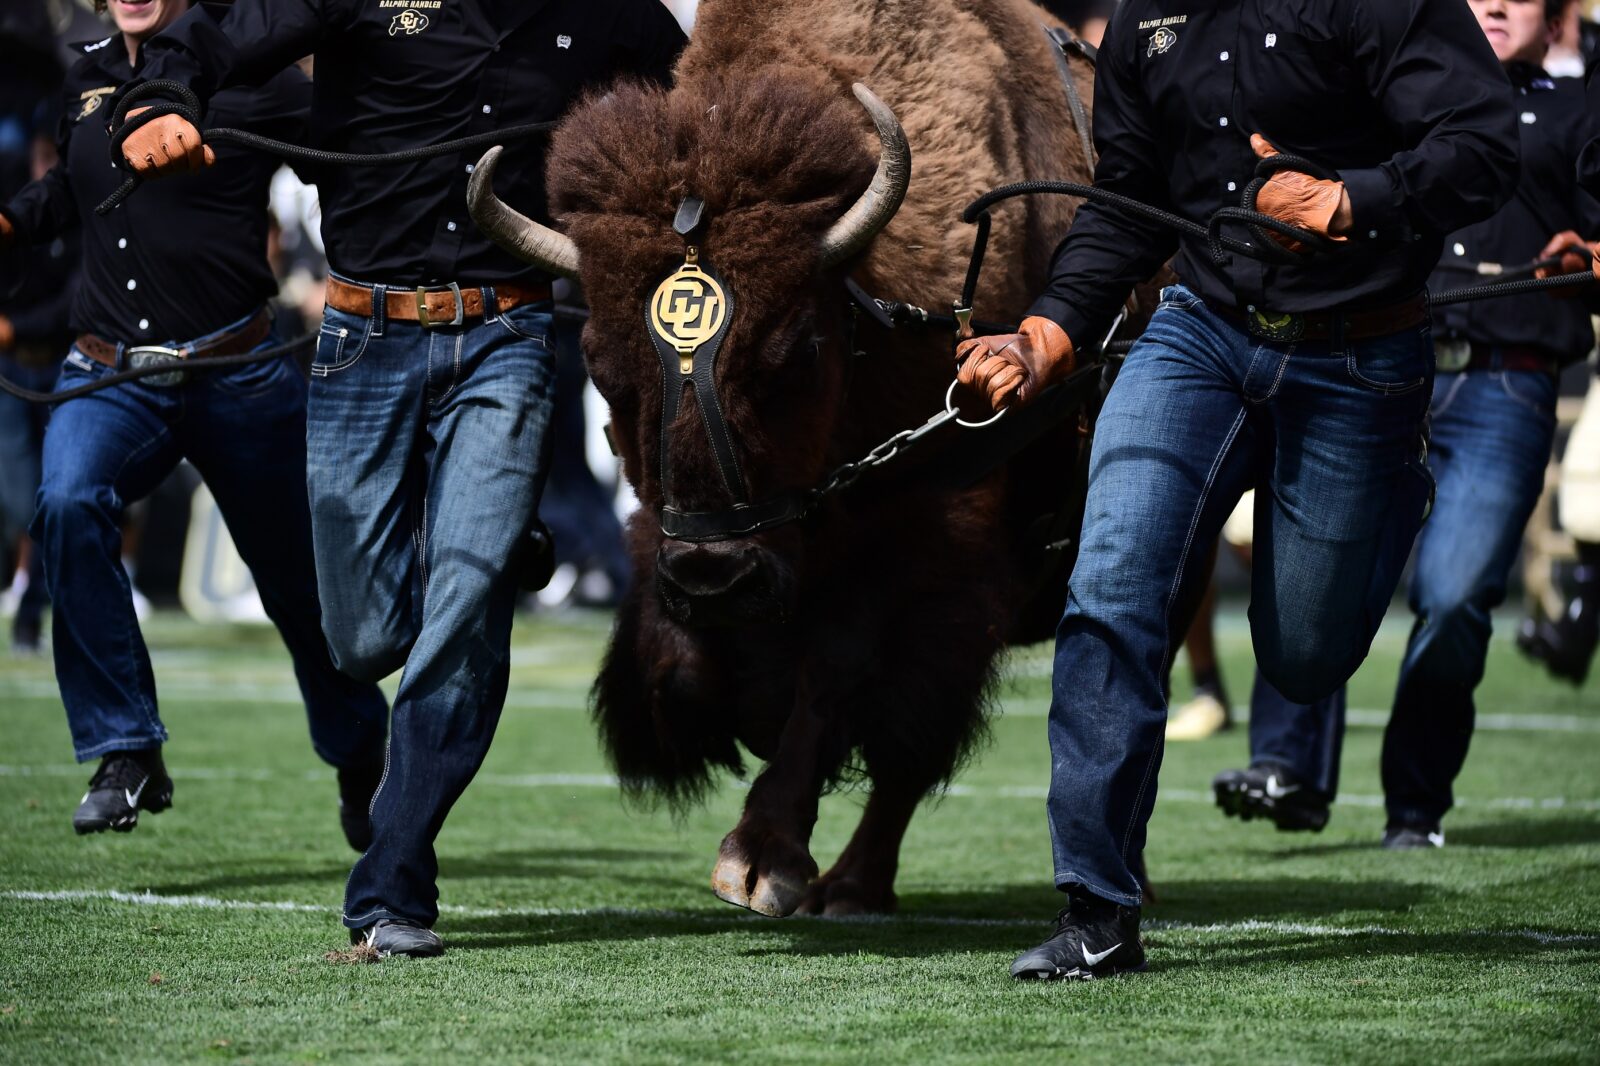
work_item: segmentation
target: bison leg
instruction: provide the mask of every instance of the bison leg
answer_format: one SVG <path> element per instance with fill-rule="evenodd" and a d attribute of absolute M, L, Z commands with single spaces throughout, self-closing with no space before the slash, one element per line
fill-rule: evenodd
<path fill-rule="evenodd" d="M 723 839 L 711 878 L 713 891 L 720 899 L 776 918 L 794 912 L 819 870 L 809 851 L 809 841 L 816 820 L 819 794 L 828 768 L 824 767 L 826 720 L 802 701 L 786 722 L 774 758 L 753 783 L 739 824 Z"/>
<path fill-rule="evenodd" d="M 898 903 L 893 889 L 898 867 L 898 857 L 904 835 L 924 791 L 904 787 L 876 785 L 866 805 L 861 821 L 847 846 L 831 869 L 811 885 L 798 909 L 802 914 L 835 916 L 893 913 Z"/>

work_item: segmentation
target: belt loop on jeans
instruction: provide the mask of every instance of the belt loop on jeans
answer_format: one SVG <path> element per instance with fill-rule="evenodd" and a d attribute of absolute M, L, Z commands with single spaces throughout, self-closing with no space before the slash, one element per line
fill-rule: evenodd
<path fill-rule="evenodd" d="M 485 323 L 492 322 L 500 317 L 495 291 L 493 287 L 489 285 L 480 286 L 483 303 Z"/>
<path fill-rule="evenodd" d="M 371 336 L 383 336 L 385 331 L 387 299 L 387 287 L 381 284 L 373 285 L 371 290 L 372 302 L 372 308 L 371 317 L 372 321 Z"/>

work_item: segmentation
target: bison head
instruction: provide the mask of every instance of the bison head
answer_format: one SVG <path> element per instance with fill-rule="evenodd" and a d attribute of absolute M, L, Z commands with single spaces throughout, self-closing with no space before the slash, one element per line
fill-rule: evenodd
<path fill-rule="evenodd" d="M 744 79 L 682 84 L 672 91 L 624 86 L 579 106 L 555 135 L 547 163 L 551 204 L 567 235 L 527 219 L 491 191 L 498 148 L 486 154 L 471 179 L 470 208 L 480 228 L 505 248 L 548 272 L 581 279 L 592 312 L 582 342 L 591 377 L 612 409 L 614 441 L 643 508 L 630 531 L 637 565 L 655 571 L 656 587 L 669 616 L 694 627 L 781 619 L 792 610 L 808 544 L 798 524 L 773 519 L 795 513 L 846 449 L 861 447 L 842 419 L 851 352 L 840 274 L 895 214 L 908 186 L 911 154 L 892 111 L 860 84 L 854 89 L 877 134 L 876 166 L 861 112 L 812 72 L 790 69 Z"/>

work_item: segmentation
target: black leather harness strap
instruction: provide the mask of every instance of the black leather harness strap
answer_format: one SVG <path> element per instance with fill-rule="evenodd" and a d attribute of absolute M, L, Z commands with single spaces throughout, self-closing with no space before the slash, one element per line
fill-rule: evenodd
<path fill-rule="evenodd" d="M 747 503 L 742 474 L 715 386 L 715 362 L 732 322 L 732 298 L 724 295 L 727 305 L 717 332 L 689 353 L 682 353 L 656 329 L 647 314 L 647 328 L 662 365 L 661 478 L 664 495 L 671 496 L 670 431 L 678 417 L 683 393 L 691 388 L 723 482 L 736 504 Z M 700 272 L 720 282 L 715 273 L 701 264 Z"/>
<path fill-rule="evenodd" d="M 1046 26 L 1044 30 L 1051 43 L 1051 52 L 1063 84 L 1068 102 L 1083 149 L 1085 162 L 1092 168 L 1096 160 L 1089 115 L 1076 84 L 1069 62 L 1069 55 L 1075 52 L 1087 59 L 1092 67 L 1096 64 L 1097 49 L 1065 30 Z"/>

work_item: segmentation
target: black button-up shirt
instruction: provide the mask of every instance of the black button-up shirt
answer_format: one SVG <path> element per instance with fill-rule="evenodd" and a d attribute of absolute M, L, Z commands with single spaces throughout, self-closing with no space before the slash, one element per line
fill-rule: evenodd
<path fill-rule="evenodd" d="M 1517 176 L 1516 121 L 1503 72 L 1465 3 L 1460 0 L 1123 0 L 1100 49 L 1095 96 L 1096 184 L 1200 221 L 1224 205 L 1238 205 L 1257 164 L 1248 139 L 1259 132 L 1282 151 L 1298 154 L 1338 174 L 1348 191 L 1355 219 L 1350 241 L 1338 254 L 1280 267 L 1234 255 L 1219 269 L 1203 244 L 1159 227 L 1091 203 L 1084 206 L 1056 254 L 1051 284 L 1030 312 L 1057 320 L 1080 347 L 1096 341 L 1133 285 L 1151 276 L 1176 250 L 1178 276 L 1205 300 L 1221 305 L 1295 312 L 1390 305 L 1422 289 L 1445 234 L 1492 214 L 1511 194 Z"/>
<path fill-rule="evenodd" d="M 1577 85 L 1560 87 L 1539 68 L 1515 63 L 1507 68 L 1519 122 L 1522 168 L 1516 194 L 1503 209 L 1490 218 L 1453 233 L 1446 239 L 1443 256 L 1429 284 L 1435 292 L 1495 279 L 1478 277 L 1474 270 L 1480 261 L 1518 267 L 1536 258 L 1553 235 L 1570 230 L 1589 240 L 1600 240 L 1600 203 L 1576 185 L 1575 167 L 1588 135 L 1587 105 Z M 1570 360 L 1585 357 L 1595 341 L 1590 316 L 1595 300 L 1534 293 L 1485 301 L 1448 305 L 1434 309 L 1435 335 L 1495 346 L 1529 346 L 1545 350 L 1553 359 Z"/>
<path fill-rule="evenodd" d="M 664 81 L 686 38 L 671 15 L 658 0 L 238 0 L 219 22 L 198 7 L 150 42 L 145 78 L 176 78 L 207 99 L 221 86 L 258 79 L 307 53 L 315 53 L 311 146 L 361 153 L 383 153 L 559 117 L 583 91 L 629 73 Z M 479 233 L 466 212 L 469 175 L 481 149 L 433 159 L 389 166 L 329 168 L 317 174 L 325 245 L 332 270 L 356 280 L 412 285 L 528 278 L 534 271 Z M 546 218 L 543 174 L 546 136 L 508 145 L 495 187 L 501 198 L 534 218 Z"/>
<path fill-rule="evenodd" d="M 82 54 L 65 81 L 66 106 L 58 137 L 60 162 L 42 178 L 24 187 L 3 209 L 26 240 L 43 243 L 76 226 L 82 231 L 83 267 L 70 318 L 73 329 L 132 344 L 188 340 L 203 336 L 248 315 L 276 293 L 277 287 L 266 257 L 269 184 L 279 162 L 232 146 L 217 146 L 217 164 L 202 175 L 186 175 L 147 184 L 119 208 L 102 218 L 93 209 L 123 182 L 124 174 L 110 164 L 107 102 L 113 92 L 136 75 L 120 34 L 76 47 Z M 274 73 L 260 88 L 228 90 L 213 99 L 207 124 L 247 128 L 265 135 L 291 140 L 304 139 L 311 84 L 297 68 Z"/>

